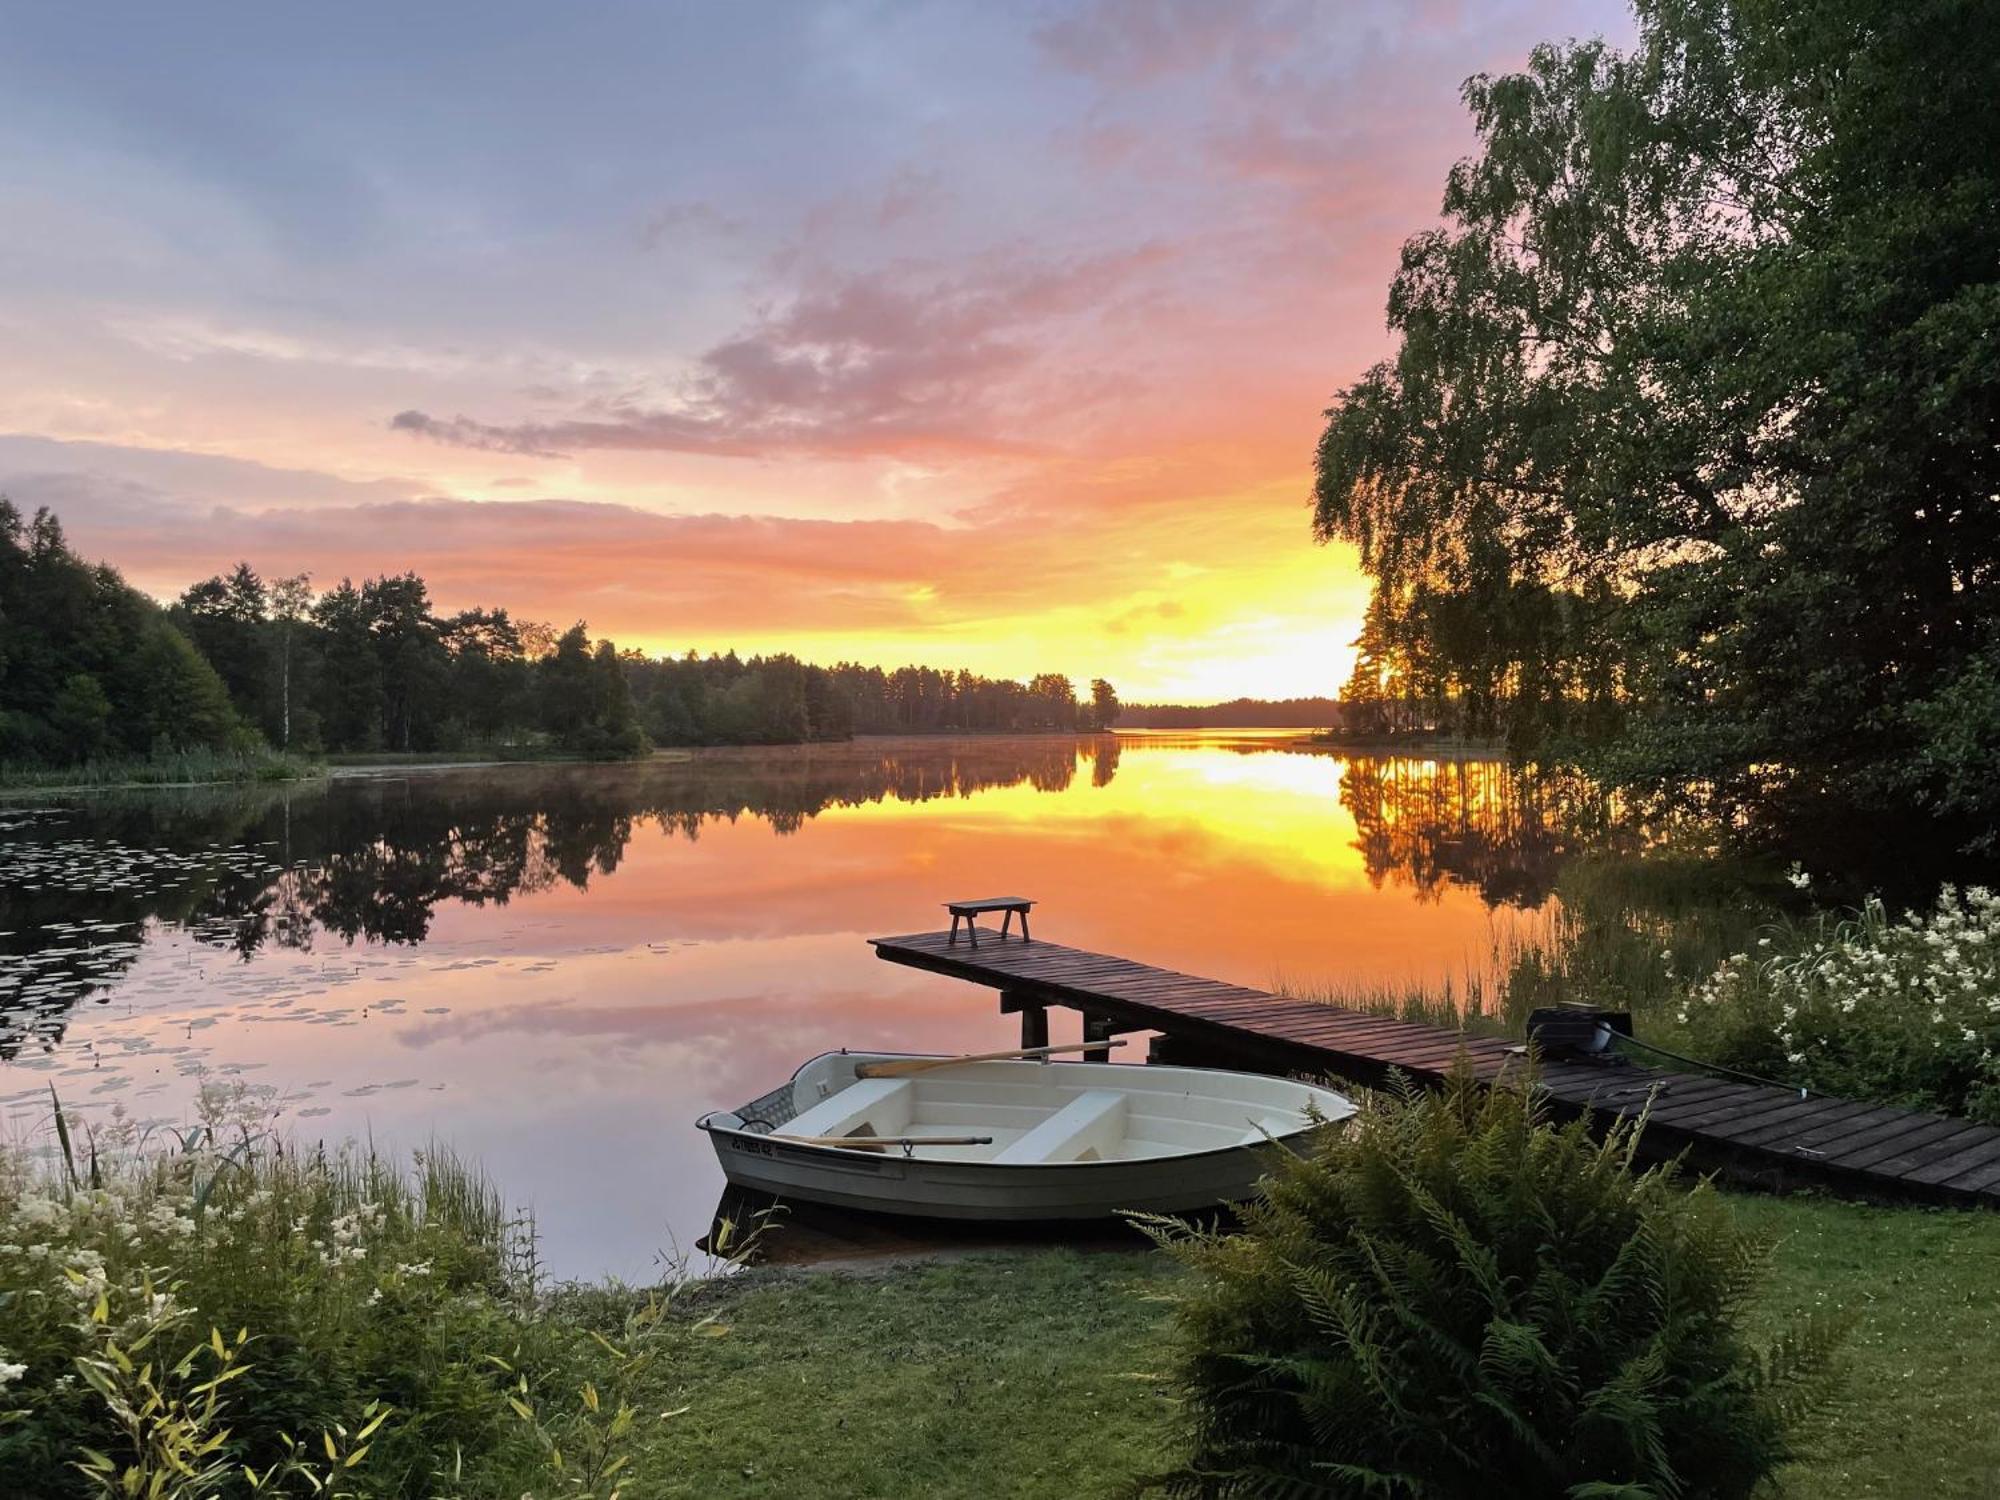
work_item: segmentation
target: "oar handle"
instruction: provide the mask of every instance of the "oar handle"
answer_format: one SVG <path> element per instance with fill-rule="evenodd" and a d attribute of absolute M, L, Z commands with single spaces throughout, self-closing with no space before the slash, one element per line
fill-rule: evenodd
<path fill-rule="evenodd" d="M 1088 1041 L 938 1058 L 918 1058 L 857 1065 L 856 1078 L 876 1078 L 906 1076 L 938 1068 L 985 1061 L 1030 1059 L 1061 1053 L 1121 1047 L 1127 1044 L 1123 1039 Z"/>

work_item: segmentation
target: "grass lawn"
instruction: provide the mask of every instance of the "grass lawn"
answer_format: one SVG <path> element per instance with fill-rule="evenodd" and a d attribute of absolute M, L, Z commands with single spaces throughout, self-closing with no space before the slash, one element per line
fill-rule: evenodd
<path fill-rule="evenodd" d="M 1845 1351 L 1846 1377 L 1842 1400 L 1810 1444 L 1813 1457 L 1792 1472 L 1786 1494 L 1801 1497 L 1880 1497 L 1884 1500 L 1980 1500 L 2000 1494 L 2000 1214 L 1869 1207 L 1809 1198 L 1779 1199 L 1744 1195 L 1734 1200 L 1742 1217 L 1775 1239 L 1774 1272 L 1763 1310 L 1772 1321 L 1815 1307 L 1836 1309 L 1855 1319 Z"/>
<path fill-rule="evenodd" d="M 691 1408 L 661 1425 L 632 1476 L 631 1495 L 1078 1496 L 1109 1494 L 1128 1476 L 1166 1465 L 1174 1440 L 1171 1397 L 1163 1382 L 1168 1294 L 1176 1272 L 1156 1255 L 1050 1253 L 987 1255 L 873 1275 L 754 1273 L 701 1299 L 730 1326 L 727 1337 L 697 1341 L 673 1362 L 659 1409 Z M 1812 1458 L 1787 1475 L 1786 1496 L 1942 1500 L 2000 1495 L 2000 1215 L 1869 1208 L 1817 1198 L 1737 1197 L 1738 1212 L 1776 1241 L 1773 1274 L 1761 1316 L 1769 1325 L 1818 1306 L 1852 1316 L 1845 1398 L 1811 1440 Z"/>
<path fill-rule="evenodd" d="M 691 1408 L 668 1422 L 633 1471 L 628 1495 L 800 1496 L 1061 1497 L 1107 1494 L 1133 1474 L 1157 1465 L 1168 1439 L 1171 1404 L 1161 1377 L 1166 1307 L 1157 1299 L 1172 1271 L 1150 1253 L 1048 1253 L 990 1254 L 882 1273 L 754 1273 L 702 1303 L 730 1326 L 726 1337 L 698 1340 L 672 1362 L 673 1388 L 660 1392 L 661 1409 Z"/>

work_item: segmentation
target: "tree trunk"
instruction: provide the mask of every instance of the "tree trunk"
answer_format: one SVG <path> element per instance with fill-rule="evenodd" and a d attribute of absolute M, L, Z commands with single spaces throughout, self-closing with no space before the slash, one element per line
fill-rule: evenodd
<path fill-rule="evenodd" d="M 282 710 L 281 749 L 289 751 L 290 715 L 289 680 L 290 672 L 290 629 L 288 624 L 282 635 L 282 653 L 281 692 Z"/>

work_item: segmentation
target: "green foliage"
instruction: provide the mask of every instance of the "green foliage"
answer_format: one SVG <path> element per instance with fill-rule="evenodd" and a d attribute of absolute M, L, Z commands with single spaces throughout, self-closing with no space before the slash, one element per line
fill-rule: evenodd
<path fill-rule="evenodd" d="M 143 635 L 135 661 L 140 683 L 138 724 L 150 753 L 178 753 L 210 748 L 247 752 L 260 742 L 236 715 L 222 682 L 184 635 L 163 619 L 153 619 Z"/>
<path fill-rule="evenodd" d="M 70 550 L 57 519 L 44 509 L 29 521 L 0 496 L 0 762 L 60 766 L 101 758 L 134 758 L 196 750 L 235 751 L 255 742 L 232 709 L 226 688 L 194 647 L 156 607 L 108 568 L 88 566 Z"/>
<path fill-rule="evenodd" d="M 582 1329 L 547 1316 L 513 1222 L 477 1172 L 433 1149 L 409 1171 L 355 1151 L 303 1155 L 226 1121 L 241 1101 L 211 1093 L 209 1123 L 174 1141 L 140 1139 L 127 1125 L 79 1139 L 63 1125 L 56 1162 L 38 1165 L 15 1147 L 0 1150 L 0 1379 L 19 1417 L 0 1426 L 0 1468 L 11 1492 L 47 1498 L 143 1494 L 200 1500 L 216 1495 L 472 1496 L 526 1491 L 547 1455 L 508 1404 L 524 1389 L 538 1405 L 585 1384 L 614 1389 L 628 1366 Z M 632 1435 L 631 1421 L 592 1445 L 600 1478 Z"/>
<path fill-rule="evenodd" d="M 593 650 L 586 626 L 580 621 L 561 637 L 551 655 L 542 663 L 538 682 L 541 720 L 562 749 L 593 756 L 612 757 L 639 754 L 647 748 L 647 741 L 638 724 L 628 684 L 612 644 L 604 640 Z"/>
<path fill-rule="evenodd" d="M 497 1355 L 490 1358 L 514 1383 L 507 1395 L 508 1407 L 533 1435 L 546 1455 L 549 1488 L 556 1494 L 577 1496 L 584 1500 L 618 1500 L 634 1458 L 634 1441 L 641 1420 L 637 1403 L 648 1400 L 663 1358 L 674 1342 L 689 1336 L 722 1337 L 729 1331 L 712 1312 L 678 1328 L 665 1322 L 669 1306 L 657 1295 L 648 1295 L 642 1302 L 624 1307 L 617 1340 L 592 1327 L 588 1332 L 605 1357 L 603 1384 L 585 1379 L 568 1405 L 536 1404 L 528 1375 Z M 691 1409 L 685 1406 L 657 1418 L 667 1422 Z"/>
<path fill-rule="evenodd" d="M 1280 1167 L 1233 1235 L 1155 1221 L 1157 1236 L 1196 1276 L 1181 1298 L 1179 1380 L 1188 1398 L 1191 1457 L 1153 1486 L 1187 1495 L 1628 1497 L 1749 1495 L 1789 1457 L 1793 1426 L 1824 1393 L 1832 1338 L 1823 1327 L 1778 1337 L 1766 1352 L 1752 1351 L 1740 1328 L 1765 1264 L 1764 1246 L 1738 1229 L 1710 1187 L 1685 1191 L 1670 1167 L 1636 1173 L 1627 1130 L 1594 1142 L 1582 1121 L 1555 1129 L 1521 1088 L 1483 1089 L 1462 1069 L 1441 1094 L 1375 1097 L 1348 1126 Z"/>
<path fill-rule="evenodd" d="M 71 674 L 48 707 L 47 722 L 49 731 L 79 759 L 91 759 L 102 755 L 108 746 L 113 707 L 98 680 L 89 673 Z"/>
<path fill-rule="evenodd" d="M 225 1386 L 247 1370 L 239 1361 L 247 1335 L 226 1343 L 219 1331 L 212 1329 L 207 1344 L 184 1337 L 188 1316 L 176 1303 L 173 1291 L 156 1292 L 149 1277 L 142 1275 L 138 1288 L 140 1303 L 122 1323 L 114 1324 L 109 1295 L 101 1292 L 82 1319 L 88 1351 L 75 1357 L 76 1369 L 110 1414 L 121 1442 L 121 1457 L 87 1446 L 73 1466 L 100 1500 L 207 1500 L 235 1476 L 225 1450 L 231 1435 L 222 1422 Z M 160 1351 L 170 1343 L 185 1350 L 169 1364 Z M 73 1281 L 80 1283 L 84 1273 L 72 1271 Z"/>
<path fill-rule="evenodd" d="M 1862 815 L 1947 822 L 1963 842 L 1986 836 L 2000 811 L 1992 669 L 2000 591 L 2000 119 L 1985 104 L 2000 87 L 2000 11 L 1976 1 L 1637 0 L 1638 44 L 1624 54 L 1597 40 L 1536 48 L 1525 71 L 1465 86 L 1482 146 L 1449 175 L 1442 227 L 1409 240 L 1388 303 L 1399 352 L 1338 395 L 1318 451 L 1316 531 L 1356 543 L 1376 586 L 1349 695 L 1400 722 L 1503 730 L 1519 754 L 1574 756 L 1625 786 L 1665 800 L 1757 816 L 1774 828 Z"/>
<path fill-rule="evenodd" d="M 247 563 L 241 563 L 226 577 L 219 576 L 194 585 L 183 594 L 172 611 L 176 623 L 218 673 L 231 697 L 251 721 L 260 725 L 274 744 L 278 740 L 276 716 L 267 696 L 271 683 L 265 648 L 264 625 L 271 602 L 264 583 Z"/>
<path fill-rule="evenodd" d="M 1985 826 L 1971 839 L 1971 847 L 1985 854 L 2000 853 L 2000 820 L 1989 816 L 1994 787 L 2000 786 L 2000 625 L 1989 628 L 1985 649 L 1946 676 L 1931 695 L 1911 703 L 1908 716 L 1918 748 L 1904 768 L 1903 779 L 1908 789 L 1927 796 L 1942 811 Z"/>
<path fill-rule="evenodd" d="M 1080 704 L 1069 678 L 1043 673 L 1026 683 L 911 665 L 891 671 L 844 662 L 826 669 L 784 654 L 742 659 L 732 652 L 718 655 L 626 661 L 626 668 L 646 731 L 656 743 L 673 745 L 790 743 L 846 739 L 855 734 L 966 732 L 1070 732 L 1097 727 L 1099 712 L 1116 713 L 1115 689 L 1103 682 L 1109 701 Z"/>
<path fill-rule="evenodd" d="M 1821 915 L 1802 928 L 1774 928 L 1748 950 L 1734 953 L 1684 993 L 1677 1017 L 1685 1038 L 1682 1047 L 1700 1057 L 1837 1095 L 2000 1122 L 2000 895 L 1976 888 L 1944 891 L 1930 911 L 1895 920 L 1875 897 L 1849 918 Z"/>
<path fill-rule="evenodd" d="M 1121 1480 L 1175 1450 L 1177 1403 L 1166 1376 L 1171 1314 L 1191 1275 L 1162 1255 L 1019 1250 L 841 1273 L 758 1270 L 708 1286 L 692 1304 L 730 1324 L 728 1337 L 689 1339 L 663 1367 L 641 1413 L 678 1412 L 639 1447 L 626 1492 L 629 1499 L 763 1500 L 767 1496 L 1062 1500 L 1119 1493 Z M 2000 1214 L 1860 1206 L 1820 1198 L 1724 1193 L 1732 1218 L 1773 1245 L 1771 1267 L 1748 1314 L 1751 1338 L 1762 1341 L 1818 1310 L 1847 1309 L 1856 1320 L 1840 1354 L 1849 1378 L 1773 1494 L 1797 1499 L 1981 1500 L 2000 1489 L 2000 1431 L 1989 1415 L 2000 1403 Z M 564 1298 L 561 1312 L 618 1340 L 626 1303 Z M 1524 1500 L 1495 1482 L 1491 1500 Z"/>
<path fill-rule="evenodd" d="M 770 1494 L 1066 1497 L 1109 1492 L 1171 1443 L 1174 1405 L 1163 1374 L 1170 1310 L 1191 1275 L 1161 1256 L 1045 1252 L 976 1255 L 849 1275 L 758 1270 L 701 1287 L 658 1320 L 660 1355 L 622 1399 L 636 1413 L 622 1446 L 625 1496 L 759 1497 Z M 1987 1417 L 2000 1395 L 2000 1216 L 1855 1206 L 1816 1198 L 1729 1195 L 1730 1214 L 1776 1246 L 1750 1322 L 1766 1338 L 1818 1308 L 1851 1308 L 1857 1321 L 1843 1353 L 1852 1370 L 1834 1414 L 1781 1479 L 1781 1493 L 1928 1500 L 1989 1494 L 2000 1468 L 2000 1437 Z M 488 1388 L 509 1453 L 447 1453 L 438 1473 L 394 1474 L 377 1440 L 406 1424 L 431 1427 L 424 1411 L 359 1402 L 322 1432 L 300 1422 L 256 1473 L 266 1495 L 317 1494 L 305 1470 L 336 1494 L 471 1497 L 561 1494 L 550 1453 L 503 1397 L 515 1384 L 484 1353 L 531 1373 L 529 1403 L 574 1471 L 587 1383 L 599 1391 L 598 1424 L 616 1421 L 616 1370 L 592 1331 L 629 1352 L 654 1297 L 595 1285 L 559 1288 L 512 1313 L 540 1325 L 519 1351 L 500 1341 L 462 1351 Z M 35 1410 L 17 1398 L 29 1364 L 11 1343 L 15 1305 L 0 1301 L 0 1440 L 32 1416 L 46 1436 L 45 1370 L 34 1368 Z M 4 1450 L 5 1493 L 40 1496 L 44 1473 L 74 1484 L 56 1495 L 90 1495 L 67 1447 L 38 1468 L 20 1468 L 21 1448 Z M 210 1325 L 191 1312 L 189 1347 L 193 1385 L 217 1372 Z M 247 1375 L 227 1383 L 216 1423 L 236 1427 Z M 413 1307 L 385 1314 L 384 1336 L 412 1334 Z M 255 1366 L 269 1350 L 254 1328 L 237 1361 Z M 219 1489 L 225 1497 L 260 1493 L 245 1476 Z M 44 1228 L 35 1242 L 71 1244 L 70 1231 Z M 89 1181 L 89 1145 L 79 1139 L 78 1177 Z M 108 1421 L 87 1441 L 103 1450 Z M 476 1226 L 469 1207 L 450 1210 Z"/>

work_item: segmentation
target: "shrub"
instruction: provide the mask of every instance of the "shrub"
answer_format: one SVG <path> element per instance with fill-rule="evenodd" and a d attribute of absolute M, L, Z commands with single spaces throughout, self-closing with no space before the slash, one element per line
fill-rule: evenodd
<path fill-rule="evenodd" d="M 1825 917 L 1788 939 L 1782 934 L 1762 938 L 1755 953 L 1737 953 L 1692 987 L 1678 1015 L 1692 1049 L 1705 1059 L 1781 1078 L 1815 1090 L 2000 1122 L 2000 894 L 1975 888 L 1943 891 L 1932 910 L 1894 921 L 1876 898 L 1844 921 Z"/>
<path fill-rule="evenodd" d="M 1634 1171 L 1630 1130 L 1594 1142 L 1581 1121 L 1558 1129 L 1543 1121 L 1530 1094 L 1511 1086 L 1483 1091 L 1462 1067 L 1438 1095 L 1401 1091 L 1369 1100 L 1344 1130 L 1282 1164 L 1231 1235 L 1153 1220 L 1154 1235 L 1196 1274 L 1179 1299 L 1177 1380 L 1185 1395 L 1192 1450 L 1186 1464 L 1141 1486 L 1182 1495 L 1501 1497 L 1747 1496 L 1787 1458 L 1790 1427 L 1821 1393 L 1831 1336 L 1819 1329 L 1754 1353 L 1738 1324 L 1763 1262 L 1762 1246 L 1738 1230 L 1706 1184 L 1686 1192 L 1670 1167 Z"/>
<path fill-rule="evenodd" d="M 548 1478 L 553 1491 L 587 1493 L 561 1455 L 584 1452 L 601 1478 L 633 1426 L 623 1390 L 644 1366 L 659 1324 L 658 1303 L 648 1302 L 617 1346 L 549 1313 L 498 1197 L 477 1171 L 436 1150 L 420 1155 L 413 1170 L 355 1150 L 301 1154 L 272 1139 L 203 1127 L 180 1139 L 147 1141 L 115 1126 L 88 1144 L 68 1138 L 52 1163 L 0 1145 L 0 1490 L 50 1499 L 135 1492 L 175 1497 L 318 1494 L 336 1467 L 340 1484 L 324 1493 L 361 1496 L 518 1494 Z M 618 1397 L 600 1412 L 599 1387 Z"/>

